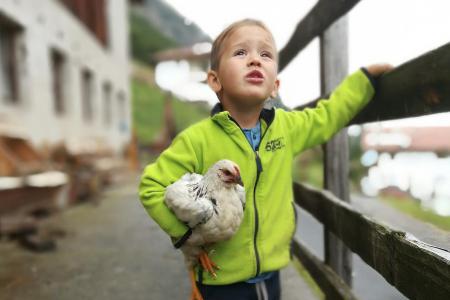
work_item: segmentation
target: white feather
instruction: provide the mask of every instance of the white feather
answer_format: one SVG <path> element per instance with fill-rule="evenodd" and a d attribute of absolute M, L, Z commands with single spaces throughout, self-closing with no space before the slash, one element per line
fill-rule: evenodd
<path fill-rule="evenodd" d="M 245 188 L 234 182 L 231 183 L 224 180 L 224 170 L 237 173 L 239 176 L 239 167 L 234 163 L 228 160 L 221 160 L 213 165 L 204 176 L 197 174 L 186 174 L 180 179 L 166 188 L 165 204 L 174 212 L 178 219 L 187 224 L 193 231 L 192 235 L 181 248 L 185 256 L 187 264 L 191 266 L 197 263 L 197 259 L 202 247 L 231 238 L 241 224 L 245 202 Z"/>
<path fill-rule="evenodd" d="M 170 209 L 174 212 L 178 219 L 185 223 L 192 228 L 203 222 L 210 218 L 213 213 L 213 206 L 210 200 L 204 197 L 195 197 L 196 193 L 197 192 L 192 189 L 199 184 L 203 176 L 196 174 L 185 174 L 181 179 L 166 188 L 165 202 Z"/>

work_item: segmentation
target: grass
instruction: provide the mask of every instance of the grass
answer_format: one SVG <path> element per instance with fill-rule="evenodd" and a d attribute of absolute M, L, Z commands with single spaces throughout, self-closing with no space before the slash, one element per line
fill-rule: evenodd
<path fill-rule="evenodd" d="M 163 113 L 165 93 L 157 87 L 135 80 L 132 80 L 132 103 L 133 125 L 137 135 L 140 144 L 150 144 L 160 131 L 163 125 Z M 208 116 L 209 112 L 209 108 L 205 105 L 194 103 L 185 102 L 173 97 L 172 105 L 177 133 L 188 126 Z"/>
<path fill-rule="evenodd" d="M 393 197 L 388 197 L 384 196 L 386 197 L 381 197 L 382 201 L 387 203 L 396 209 L 422 221 L 435 225 L 435 226 L 447 231 L 450 231 L 450 216 L 445 217 L 437 214 L 429 210 L 423 208 L 418 201 L 410 198 L 401 199 Z"/>
<path fill-rule="evenodd" d="M 135 80 L 132 80 L 132 103 L 133 125 L 140 143 L 146 144 L 151 142 L 161 128 L 162 124 L 162 115 L 164 96 L 160 90 Z"/>

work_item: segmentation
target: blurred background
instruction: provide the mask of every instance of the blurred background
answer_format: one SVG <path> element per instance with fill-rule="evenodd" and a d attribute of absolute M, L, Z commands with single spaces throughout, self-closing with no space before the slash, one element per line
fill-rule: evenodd
<path fill-rule="evenodd" d="M 288 41 L 297 24 L 317 2 L 313 0 L 297 1 L 272 1 L 92 0 L 0 0 L 0 236 L 0 299 L 28 299 L 32 294 L 20 289 L 23 285 L 39 291 L 37 299 L 81 299 L 92 298 L 85 288 L 61 298 L 54 296 L 61 284 L 43 286 L 39 272 L 59 283 L 48 257 L 36 259 L 33 253 L 57 251 L 75 254 L 81 249 L 67 241 L 83 237 L 79 230 L 87 230 L 83 245 L 94 247 L 104 232 L 114 227 L 107 244 L 85 251 L 90 260 L 78 259 L 77 268 L 85 263 L 94 265 L 106 249 L 128 247 L 137 251 L 122 265 L 104 266 L 120 277 L 142 267 L 131 259 L 146 254 L 140 241 L 147 237 L 136 233 L 135 240 L 124 242 L 122 237 L 130 234 L 130 226 L 137 230 L 149 221 L 137 199 L 138 177 L 144 167 L 155 159 L 181 130 L 206 117 L 217 100 L 205 83 L 212 39 L 231 22 L 247 17 L 261 19 L 272 31 L 279 49 Z M 348 130 L 350 149 L 350 190 L 361 207 L 371 210 L 374 203 L 448 232 L 450 228 L 450 113 L 418 118 L 351 126 Z M 447 14 L 450 8 L 448 1 L 364 0 L 349 13 L 349 71 L 378 61 L 398 65 L 450 41 Z M 320 96 L 319 47 L 317 38 L 280 73 L 280 96 L 276 105 L 288 110 Z M 319 146 L 304 153 L 295 160 L 294 178 L 321 188 L 323 184 L 323 150 Z M 96 273 L 103 268 L 76 269 L 63 254 L 59 268 L 69 274 L 86 274 L 72 282 L 72 287 L 94 278 L 104 278 L 104 287 L 110 287 L 106 296 L 122 295 L 114 286 L 120 282 Z M 135 279 L 135 296 L 150 293 Z M 99 214 L 109 214 L 111 218 L 95 224 Z M 392 292 L 385 299 L 403 299 L 399 293 Z M 125 212 L 133 206 L 131 216 Z M 130 225 L 135 218 L 140 224 Z"/>

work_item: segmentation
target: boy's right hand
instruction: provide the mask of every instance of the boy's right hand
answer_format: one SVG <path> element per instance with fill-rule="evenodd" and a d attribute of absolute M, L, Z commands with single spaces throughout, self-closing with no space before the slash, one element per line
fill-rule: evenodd
<path fill-rule="evenodd" d="M 387 72 L 395 68 L 391 64 L 383 63 L 381 64 L 375 64 L 365 67 L 368 72 L 374 77 L 378 77 Z"/>

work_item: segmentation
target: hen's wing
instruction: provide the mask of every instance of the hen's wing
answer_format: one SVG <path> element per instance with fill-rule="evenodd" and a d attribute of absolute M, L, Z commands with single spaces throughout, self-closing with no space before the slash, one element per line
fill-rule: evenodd
<path fill-rule="evenodd" d="M 202 176 L 197 174 L 185 174 L 182 178 L 166 188 L 165 199 L 166 204 L 175 214 L 179 220 L 186 223 L 191 228 L 204 223 L 213 215 L 214 208 L 211 200 L 207 198 L 206 189 L 201 184 Z"/>
<path fill-rule="evenodd" d="M 240 185 L 236 185 L 235 189 L 237 194 L 238 194 L 239 200 L 241 201 L 243 209 L 245 209 L 245 205 L 246 199 L 245 189 L 244 187 Z"/>

